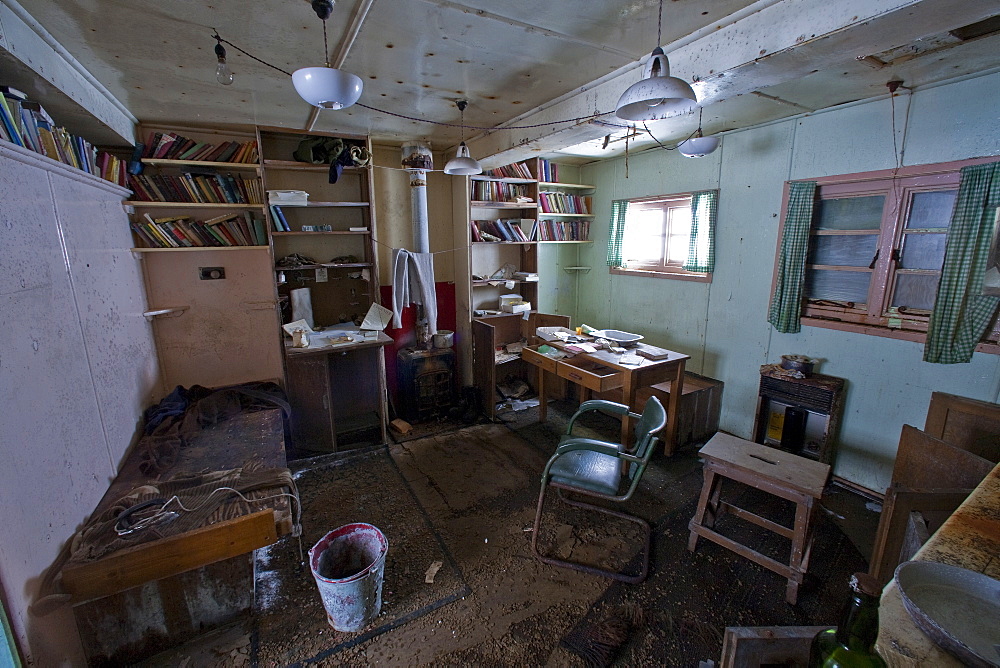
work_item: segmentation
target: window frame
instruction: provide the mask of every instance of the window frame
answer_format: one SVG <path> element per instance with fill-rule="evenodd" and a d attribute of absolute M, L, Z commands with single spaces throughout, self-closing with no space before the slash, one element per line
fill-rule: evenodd
<path fill-rule="evenodd" d="M 888 313 L 898 273 L 898 257 L 893 251 L 901 248 L 914 194 L 955 189 L 959 187 L 961 167 L 996 161 L 996 157 L 989 157 L 892 169 L 787 181 L 784 185 L 781 222 L 778 231 L 778 243 L 772 277 L 771 294 L 773 298 L 777 277 L 781 246 L 787 212 L 790 184 L 799 181 L 815 181 L 817 200 L 884 195 L 886 199 L 879 228 L 871 230 L 877 234 L 877 258 L 873 267 L 866 304 L 859 306 L 830 303 L 821 304 L 804 297 L 800 319 L 801 325 L 848 331 L 922 343 L 926 341 L 930 312 L 921 310 Z M 975 351 L 1000 354 L 1000 316 L 986 336 L 987 341 L 978 343 Z M 804 271 L 806 276 L 816 266 L 807 264 Z M 928 270 L 901 270 L 908 273 Z M 811 226 L 810 235 L 815 234 Z"/>
<path fill-rule="evenodd" d="M 640 276 L 710 283 L 712 279 L 712 273 L 693 272 L 683 269 L 683 262 L 671 263 L 665 262 L 658 265 L 644 264 L 625 267 L 621 266 L 609 266 L 609 274 L 614 275 Z M 629 208 L 634 206 L 659 202 L 673 202 L 686 201 L 686 206 L 690 209 L 693 203 L 694 192 L 676 193 L 627 199 Z M 667 247 L 669 243 L 669 234 L 665 234 L 660 256 L 668 254 Z"/>

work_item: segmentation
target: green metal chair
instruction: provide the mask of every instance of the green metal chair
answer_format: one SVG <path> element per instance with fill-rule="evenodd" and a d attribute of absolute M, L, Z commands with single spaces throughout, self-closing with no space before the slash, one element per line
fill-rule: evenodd
<path fill-rule="evenodd" d="M 549 460 L 543 472 L 531 543 L 531 549 L 536 558 L 545 563 L 570 568 L 634 584 L 644 581 L 648 572 L 650 553 L 650 526 L 644 519 L 619 511 L 567 497 L 566 492 L 616 502 L 628 501 L 636 489 L 658 440 L 657 436 L 666 424 L 666 411 L 655 395 L 647 401 L 641 415 L 631 413 L 626 405 L 602 400 L 592 400 L 582 403 L 570 420 L 566 434 L 562 436 L 555 453 Z M 594 566 L 558 559 L 541 553 L 537 545 L 546 491 L 549 486 L 556 488 L 560 498 L 569 505 L 593 510 L 632 522 L 640 526 L 644 534 L 644 555 L 640 574 L 632 575 L 601 569 Z M 578 417 L 584 413 L 596 410 L 622 417 L 627 416 L 637 419 L 634 446 L 630 450 L 620 444 L 572 435 L 573 427 Z"/>

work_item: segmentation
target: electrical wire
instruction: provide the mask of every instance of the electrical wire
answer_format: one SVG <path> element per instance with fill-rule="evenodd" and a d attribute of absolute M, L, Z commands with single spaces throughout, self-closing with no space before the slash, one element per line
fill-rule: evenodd
<path fill-rule="evenodd" d="M 601 117 L 613 115 L 614 111 L 598 112 L 585 116 L 527 125 L 503 126 L 478 126 L 457 124 L 420 118 L 381 109 L 358 102 L 357 106 L 376 112 L 408 120 L 442 126 L 463 128 L 486 131 L 515 130 L 530 129 L 570 123 L 592 122 Z M 262 64 L 286 75 L 291 77 L 291 73 L 259 58 L 219 35 L 217 30 L 213 29 L 213 38 L 232 47 L 239 52 Z M 325 29 L 326 23 L 324 20 L 324 40 L 326 40 Z M 626 125 L 618 125 L 615 127 L 631 127 Z"/>

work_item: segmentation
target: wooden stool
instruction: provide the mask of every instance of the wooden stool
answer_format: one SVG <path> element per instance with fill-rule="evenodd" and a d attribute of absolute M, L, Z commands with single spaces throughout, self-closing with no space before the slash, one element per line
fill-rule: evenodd
<path fill-rule="evenodd" d="M 694 551 L 700 535 L 787 578 L 786 601 L 794 605 L 797 600 L 798 590 L 808 566 L 812 542 L 813 501 L 820 498 L 830 471 L 829 465 L 719 432 L 698 452 L 704 463 L 704 482 L 696 512 L 689 524 L 691 532 L 687 549 Z M 790 528 L 771 521 L 720 499 L 722 481 L 725 477 L 796 503 L 794 526 Z M 789 564 L 781 563 L 714 531 L 715 522 L 724 511 L 792 540 Z"/>

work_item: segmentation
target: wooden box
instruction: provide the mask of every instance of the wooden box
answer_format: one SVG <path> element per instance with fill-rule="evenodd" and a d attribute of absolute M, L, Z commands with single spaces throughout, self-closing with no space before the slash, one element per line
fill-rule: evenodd
<path fill-rule="evenodd" d="M 724 382 L 690 372 L 686 372 L 682 391 L 678 429 L 678 447 L 694 443 L 700 443 L 705 441 L 718 431 L 721 409 L 721 402 Z M 633 411 L 641 412 L 643 406 L 651 395 L 657 396 L 664 405 L 669 405 L 670 383 L 661 383 L 648 387 L 639 388 L 636 392 L 635 404 L 631 407 Z"/>

